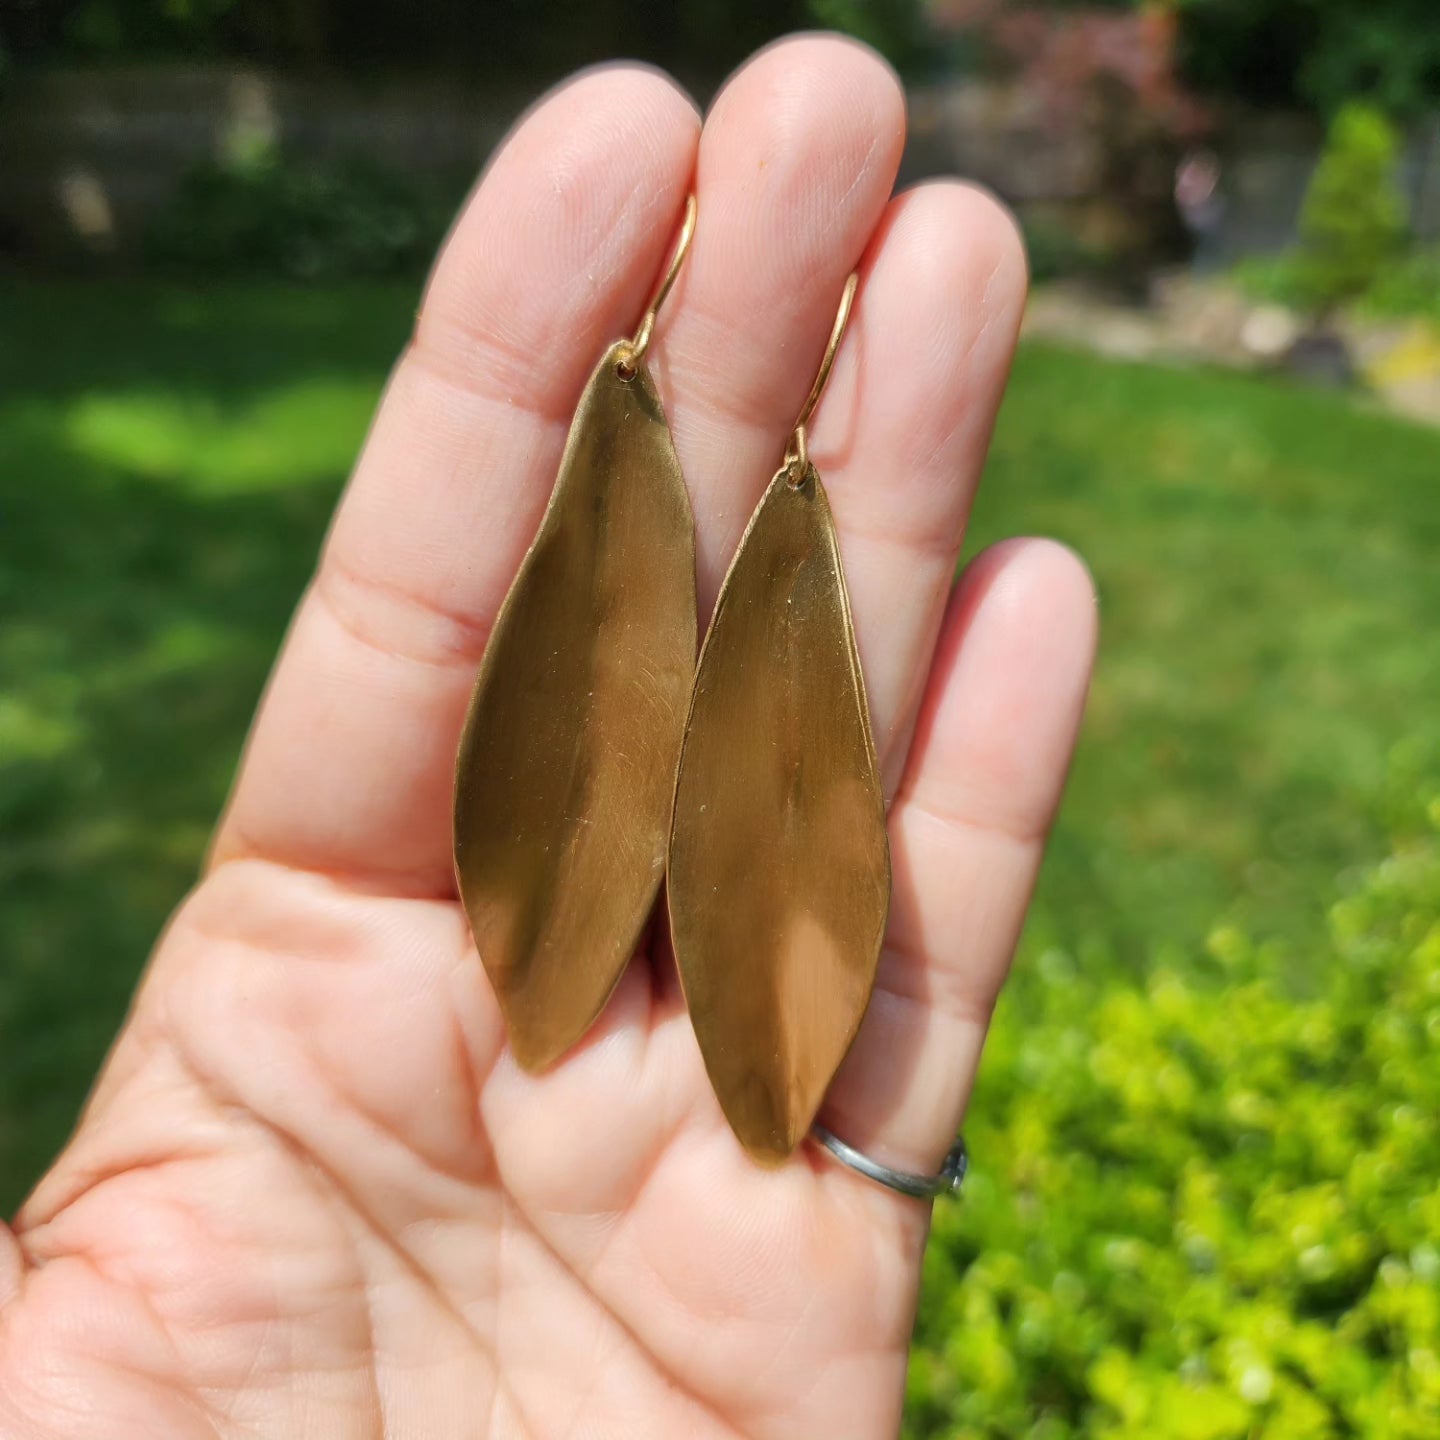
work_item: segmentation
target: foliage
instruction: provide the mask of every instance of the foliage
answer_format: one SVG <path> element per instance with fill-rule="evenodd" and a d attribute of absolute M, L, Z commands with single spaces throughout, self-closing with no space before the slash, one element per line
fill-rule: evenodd
<path fill-rule="evenodd" d="M 1379 292 L 1385 309 L 1393 309 L 1412 287 L 1422 290 L 1428 277 L 1422 260 L 1410 267 L 1399 253 L 1405 226 L 1405 207 L 1396 182 L 1399 154 L 1398 135 L 1382 114 L 1362 104 L 1345 106 L 1332 123 L 1325 148 L 1308 188 L 1300 219 L 1298 245 L 1287 254 L 1245 259 L 1236 270 L 1240 284 L 1256 297 L 1326 316 L 1342 306 Z"/>
<path fill-rule="evenodd" d="M 455 196 L 430 196 L 361 156 L 330 164 L 298 165 L 276 150 L 264 149 L 254 154 L 207 163 L 186 175 L 175 198 L 158 219 L 147 238 L 148 257 L 162 267 L 208 275 L 247 273 L 309 280 L 372 276 L 418 271 L 429 261 L 447 228 Z"/>
<path fill-rule="evenodd" d="M 1396 116 L 1416 116 L 1440 103 L 1440 27 L 1435 26 L 1432 0 L 1369 0 L 1363 5 L 1350 0 L 1169 0 L 1182 16 L 1181 53 L 1187 78 L 1207 92 L 1268 106 L 1304 106 L 1331 116 L 1350 100 L 1363 99 Z"/>
<path fill-rule="evenodd" d="M 533 0 L 430 0 L 422 7 L 396 5 L 393 0 L 47 0 L 19 6 L 10 27 L 21 56 L 38 60 L 222 55 L 265 63 L 393 69 L 453 68 L 495 76 L 552 74 L 612 57 L 630 55 L 715 78 L 773 36 L 813 23 L 805 0 Z M 876 37 L 881 40 L 908 34 L 921 0 L 883 0 L 884 22 Z"/>
<path fill-rule="evenodd" d="M 1384 265 L 1368 290 L 1358 300 L 1355 311 L 1368 318 L 1380 320 L 1426 319 L 1440 327 L 1440 249 L 1422 246 Z M 1294 253 L 1248 257 L 1236 266 L 1232 277 L 1252 299 L 1303 311 L 1310 300 Z"/>
<path fill-rule="evenodd" d="M 1041 215 L 1026 215 L 1022 220 L 1026 253 L 1032 283 L 1039 284 L 1055 279 L 1094 271 L 1100 268 L 1073 224 Z"/>
<path fill-rule="evenodd" d="M 618 55 L 631 55 L 715 78 L 767 39 L 811 23 L 841 28 L 876 45 L 903 69 L 924 68 L 946 52 L 923 22 L 935 8 L 924 0 L 531 0 L 431 0 L 422 7 L 396 5 L 388 0 L 24 0 L 6 15 L 7 38 L 22 59 L 221 54 L 266 62 L 445 68 L 544 74 Z M 1207 93 L 1264 105 L 1302 105 L 1332 115 L 1347 99 L 1365 98 L 1398 117 L 1416 116 L 1440 104 L 1440 31 L 1429 0 L 1164 0 L 1036 0 L 1024 5 L 1003 0 L 966 0 L 954 14 L 1051 9 L 1174 11 L 1181 21 L 1179 39 L 1185 77 Z"/>
<path fill-rule="evenodd" d="M 1032 207 L 1021 219 L 1031 282 L 1038 285 L 1057 279 L 1081 278 L 1099 288 L 1126 291 L 1137 282 L 1133 232 L 1117 233 L 1114 229 L 1084 223 L 1085 216 L 1047 213 Z M 1141 279 L 1148 271 L 1143 265 L 1137 269 Z"/>
<path fill-rule="evenodd" d="M 809 11 L 816 25 L 846 33 L 870 45 L 884 55 L 903 73 L 913 73 L 936 64 L 943 52 L 925 4 L 920 0 L 807 0 Z"/>
<path fill-rule="evenodd" d="M 1405 224 L 1404 206 L 1395 182 L 1399 145 L 1396 133 L 1381 113 L 1361 104 L 1349 104 L 1337 114 L 1306 196 L 1300 218 L 1297 262 L 1300 286 L 1314 308 L 1324 313 L 1365 293 L 1376 283 L 1386 263 L 1397 255 Z"/>
<path fill-rule="evenodd" d="M 1087 273 L 1138 300 L 1155 261 L 1180 259 L 1188 245 L 1175 203 L 1175 170 L 1186 145 L 1209 129 L 1210 117 L 1179 82 L 1174 61 L 1174 16 L 1162 8 L 1147 7 L 1136 13 L 1085 6 L 1080 13 L 1058 17 L 1040 4 L 1013 5 L 1007 0 L 969 0 L 956 21 L 990 71 L 1003 75 L 1019 109 L 1058 140 L 1077 132 L 1092 137 L 1095 164 L 1085 183 L 1084 201 L 1066 219 L 1073 233 L 1068 242 L 1050 226 L 1040 225 L 1039 276 L 1053 266 Z"/>
<path fill-rule="evenodd" d="M 938 1213 L 912 1369 L 909 1436 L 1223 1440 L 1423 1440 L 1440 1427 L 1440 1014 L 1440 787 L 1432 779 L 1429 839 L 1398 852 L 1332 908 L 1329 944 L 1313 959 L 1318 993 L 1298 1001 L 1275 984 L 1273 957 L 1231 927 L 1213 931 L 1204 962 L 1161 965 L 1143 984 L 1119 985 L 1080 957 L 1055 949 L 1042 956 L 990 1042 L 972 1137 L 977 1169 L 964 1205 Z"/>
<path fill-rule="evenodd" d="M 232 9 L 236 0 L 164 0 L 160 3 L 138 4 L 131 0 L 81 0 L 68 15 L 65 33 L 71 44 L 80 52 L 94 54 L 120 54 L 138 45 L 161 43 L 166 39 L 181 42 L 203 51 L 213 48 L 225 15 Z"/>
<path fill-rule="evenodd" d="M 1310 300 L 1294 251 L 1277 254 L 1259 254 L 1245 257 L 1234 267 L 1233 277 L 1243 292 L 1256 301 L 1283 306 L 1298 311 L 1308 308 Z"/>
<path fill-rule="evenodd" d="M 925 27 L 926 0 L 533 0 L 431 0 L 422 7 L 394 5 L 393 0 L 24 0 L 6 13 L 6 37 L 22 59 L 221 54 L 268 62 L 449 68 L 543 74 L 625 53 L 704 76 L 718 76 L 767 39 L 810 23 L 842 28 L 873 43 L 904 69 L 924 67 L 945 51 Z M 1331 115 L 1348 99 L 1365 98 L 1398 117 L 1416 116 L 1440 104 L 1440 31 L 1429 0 L 1164 0 L 1035 0 L 1011 9 L 1172 10 L 1180 17 L 1180 48 L 1186 78 L 1210 94 L 1266 105 L 1303 105 Z M 1000 10 L 1009 0 L 968 0 L 955 14 Z"/>
<path fill-rule="evenodd" d="M 1077 12 L 1076 25 L 1100 18 L 1105 11 L 1130 12 L 1154 22 L 1166 16 L 1178 21 L 1177 44 L 1181 74 L 1187 83 L 1204 94 L 1265 107 L 1301 107 L 1331 116 L 1349 100 L 1364 99 L 1390 114 L 1406 118 L 1422 115 L 1440 105 L 1440 26 L 1436 26 L 1433 0 L 1226 0 L 1002 0 L 968 0 L 949 9 L 972 23 L 1011 13 L 1023 16 L 1047 12 Z"/>
<path fill-rule="evenodd" d="M 1440 247 L 1428 247 L 1416 250 L 1384 269 L 1364 299 L 1365 310 L 1376 316 L 1390 318 L 1425 317 L 1440 326 Z"/>
<path fill-rule="evenodd" d="M 12 6 L 7 18 L 7 32 L 21 59 L 82 58 L 174 53 L 207 54 L 218 48 L 225 17 L 238 0 L 49 0 L 45 3 L 22 3 Z"/>

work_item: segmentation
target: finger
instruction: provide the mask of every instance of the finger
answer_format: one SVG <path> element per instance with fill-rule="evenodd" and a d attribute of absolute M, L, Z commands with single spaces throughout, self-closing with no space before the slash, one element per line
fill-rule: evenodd
<path fill-rule="evenodd" d="M 702 135 L 697 171 L 699 218 L 692 258 L 680 281 L 656 370 L 693 500 L 697 525 L 697 574 L 702 618 L 706 616 L 756 500 L 781 461 L 786 438 L 813 379 L 846 277 L 859 261 L 890 195 L 904 142 L 904 96 L 892 71 L 869 48 L 832 36 L 803 36 L 771 46 L 741 69 L 717 98 Z"/>
<path fill-rule="evenodd" d="M 396 369 L 267 693 L 215 849 L 216 860 L 248 854 L 373 881 L 407 892 L 444 895 L 452 890 L 448 797 L 456 742 L 483 642 L 549 495 L 574 403 L 604 344 L 633 328 L 672 241 L 694 165 L 699 118 L 669 81 L 635 67 L 583 75 L 540 105 L 506 142 L 457 223 L 429 285 L 413 340 Z"/>
<path fill-rule="evenodd" d="M 866 1019 L 827 1099 L 821 1122 L 852 1145 L 897 1168 L 933 1173 L 953 1139 L 970 1092 L 990 1014 L 1014 950 L 1078 730 L 1096 639 L 1096 609 L 1089 575 L 1074 554 L 1050 541 L 1019 540 L 993 547 L 968 567 L 950 602 L 908 764 L 889 820 L 895 885 L 889 934 Z"/>
<path fill-rule="evenodd" d="M 869 250 L 849 330 L 819 412 L 810 450 L 827 488 L 836 521 L 879 756 L 890 794 L 903 766 L 969 513 L 1015 348 L 1026 290 L 1026 263 L 1018 232 L 1008 212 L 984 192 L 956 181 L 924 185 L 894 200 Z"/>

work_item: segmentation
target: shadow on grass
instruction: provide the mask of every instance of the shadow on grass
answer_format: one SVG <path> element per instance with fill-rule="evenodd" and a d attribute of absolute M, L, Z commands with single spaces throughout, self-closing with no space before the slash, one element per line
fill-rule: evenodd
<path fill-rule="evenodd" d="M 302 296 L 250 291 L 239 305 L 170 290 L 43 286 L 0 300 L 8 318 L 0 355 L 0 897 L 6 947 L 0 982 L 0 1214 L 13 1208 L 64 1140 L 164 917 L 191 883 L 261 687 L 387 367 L 405 332 L 411 297 L 402 291 Z"/>

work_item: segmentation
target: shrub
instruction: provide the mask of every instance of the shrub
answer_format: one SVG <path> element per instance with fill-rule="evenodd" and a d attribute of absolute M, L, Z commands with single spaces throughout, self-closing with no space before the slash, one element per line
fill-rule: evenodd
<path fill-rule="evenodd" d="M 425 193 L 361 156 L 328 164 L 302 164 L 277 151 L 264 149 L 200 166 L 185 177 L 173 202 L 146 239 L 149 258 L 163 268 L 206 274 L 251 274 L 309 280 L 380 276 L 422 270 L 443 237 L 456 201 Z"/>
<path fill-rule="evenodd" d="M 988 1051 L 970 1137 L 976 1161 L 963 1203 L 937 1212 L 911 1372 L 907 1436 L 1036 1440 L 1341 1440 L 1419 1440 L 1440 1434 L 1440 801 L 1431 803 L 1426 838 L 1408 844 L 1332 909 L 1329 954 L 1315 957 L 1308 997 L 1295 999 L 1272 979 L 1276 957 L 1229 928 L 1211 935 L 1207 960 L 1188 976 L 1164 965 L 1145 982 L 1106 983 L 1097 958 L 1043 955 L 1002 1017 Z"/>
<path fill-rule="evenodd" d="M 1281 305 L 1294 310 L 1307 309 L 1310 299 L 1293 252 L 1275 255 L 1253 255 L 1240 260 L 1233 270 L 1233 278 L 1243 292 L 1256 301 Z"/>
<path fill-rule="evenodd" d="M 1377 316 L 1393 318 L 1426 317 L 1440 325 L 1440 248 L 1426 248 L 1418 250 L 1386 268 L 1364 299 L 1364 309 Z"/>
<path fill-rule="evenodd" d="M 939 58 L 944 48 L 935 32 L 929 10 L 922 0 L 806 0 L 805 9 L 815 24 L 849 34 L 879 50 L 903 73 L 914 73 L 930 65 Z"/>
<path fill-rule="evenodd" d="M 1341 110 L 1333 123 L 1321 158 L 1308 189 L 1301 214 L 1296 276 L 1307 304 L 1322 316 L 1363 295 L 1378 280 L 1386 263 L 1396 256 L 1404 228 L 1404 207 L 1395 182 L 1398 153 L 1397 134 L 1381 113 L 1365 105 L 1352 104 Z"/>
<path fill-rule="evenodd" d="M 1075 217 L 1054 217 L 1038 214 L 1024 217 L 1023 227 L 1031 280 L 1038 285 L 1052 280 L 1080 277 L 1101 282 L 1113 273 L 1120 262 L 1119 257 L 1088 241 L 1082 236 Z"/>

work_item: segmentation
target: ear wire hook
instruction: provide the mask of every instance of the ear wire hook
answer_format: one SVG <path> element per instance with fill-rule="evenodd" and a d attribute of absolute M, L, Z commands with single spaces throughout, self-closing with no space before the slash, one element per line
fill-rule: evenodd
<path fill-rule="evenodd" d="M 785 452 L 784 465 L 790 472 L 790 485 L 795 486 L 802 484 L 809 466 L 807 426 L 828 381 L 848 324 L 859 281 L 858 273 L 852 272 L 846 281 L 832 329 L 820 367 L 808 396 L 801 409 Z"/>
<path fill-rule="evenodd" d="M 697 216 L 697 201 L 692 193 L 687 198 L 681 226 L 668 267 L 650 302 L 634 335 L 627 343 L 626 352 L 619 365 L 622 377 L 631 378 L 647 352 L 652 339 L 659 310 L 673 287 L 688 253 L 694 234 Z"/>

